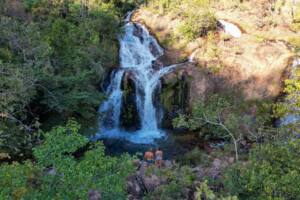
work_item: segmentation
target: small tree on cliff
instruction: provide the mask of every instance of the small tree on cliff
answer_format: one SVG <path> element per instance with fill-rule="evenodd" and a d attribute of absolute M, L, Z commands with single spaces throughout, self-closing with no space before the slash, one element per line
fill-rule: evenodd
<path fill-rule="evenodd" d="M 217 96 L 212 96 L 208 102 L 206 103 L 202 101 L 197 103 L 193 108 L 192 115 L 188 116 L 181 115 L 173 121 L 173 125 L 176 127 L 184 127 L 188 128 L 193 131 L 198 130 L 206 132 L 206 131 L 218 137 L 227 138 L 225 137 L 230 137 L 234 145 L 235 151 L 235 156 L 237 161 L 239 157 L 238 154 L 238 142 L 241 137 L 241 135 L 238 130 L 241 118 L 233 111 L 234 107 L 229 101 L 224 98 L 221 98 Z"/>
<path fill-rule="evenodd" d="M 188 116 L 185 115 L 181 115 L 172 122 L 175 127 L 184 127 L 194 131 L 198 131 L 201 136 L 217 139 L 230 139 L 234 145 L 236 161 L 239 159 L 239 143 L 241 139 L 247 139 L 256 142 L 263 140 L 266 136 L 265 129 L 268 133 L 273 134 L 273 130 L 269 127 L 272 105 L 262 101 L 263 102 L 256 101 L 254 102 L 240 101 L 240 98 L 225 96 L 212 95 L 205 101 L 201 101 L 195 104 L 192 110 L 192 114 Z"/>

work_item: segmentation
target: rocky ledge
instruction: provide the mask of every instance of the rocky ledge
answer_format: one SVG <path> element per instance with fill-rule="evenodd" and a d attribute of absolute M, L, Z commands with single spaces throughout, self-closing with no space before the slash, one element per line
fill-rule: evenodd
<path fill-rule="evenodd" d="M 173 161 L 167 160 L 163 162 L 163 166 L 159 169 L 154 166 L 147 167 L 147 166 L 143 161 L 137 160 L 134 163 L 137 169 L 136 173 L 128 178 L 127 184 L 128 198 L 130 200 L 141 200 L 146 195 L 153 192 L 160 187 L 169 184 L 169 173 L 167 172 L 175 171 L 181 168 L 178 164 Z M 195 178 L 191 186 L 185 188 L 181 188 L 183 196 L 183 200 L 186 199 L 195 199 L 195 193 L 197 188 L 204 180 L 206 176 L 215 180 L 221 178 L 222 173 L 226 168 L 234 163 L 234 157 L 225 157 L 221 159 L 215 158 L 210 166 L 205 166 L 199 165 L 189 169 L 189 170 Z"/>

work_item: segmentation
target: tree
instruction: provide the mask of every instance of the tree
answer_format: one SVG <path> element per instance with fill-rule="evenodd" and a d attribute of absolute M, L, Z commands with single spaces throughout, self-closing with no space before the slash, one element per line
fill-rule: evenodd
<path fill-rule="evenodd" d="M 192 113 L 189 115 L 181 115 L 173 121 L 173 127 L 184 127 L 196 132 L 204 139 L 231 140 L 234 145 L 235 157 L 237 161 L 239 157 L 239 151 L 240 141 L 243 140 L 247 142 L 256 142 L 260 143 L 271 138 L 274 134 L 278 132 L 279 130 L 272 128 L 272 117 L 271 119 L 273 104 L 266 100 L 262 101 L 251 100 L 251 101 L 241 100 L 241 98 L 233 95 L 230 96 L 226 95 L 218 95 L 214 95 L 208 96 L 206 100 L 203 100 L 195 104 L 192 109 Z"/>
<path fill-rule="evenodd" d="M 102 199 L 126 199 L 126 179 L 134 170 L 131 159 L 127 154 L 120 157 L 113 157 L 105 156 L 104 151 L 104 147 L 102 143 L 97 143 L 93 144 L 88 148 L 83 157 L 77 158 L 73 155 L 79 150 L 87 147 L 88 143 L 88 139 L 78 133 L 79 125 L 73 121 L 69 121 L 65 127 L 61 126 L 55 127 L 49 132 L 44 134 L 45 140 L 41 145 L 34 148 L 34 154 L 36 162 L 27 161 L 23 164 L 16 163 L 0 165 L 0 185 L 1 189 L 0 194 L 1 199 L 49 199 L 87 199 L 89 191 L 97 191 L 101 193 Z"/>
<path fill-rule="evenodd" d="M 193 111 L 191 116 L 187 116 L 181 115 L 176 119 L 174 121 L 173 125 L 176 127 L 186 127 L 192 130 L 200 130 L 207 129 L 211 134 L 215 134 L 219 137 L 225 137 L 229 136 L 234 144 L 235 152 L 235 157 L 238 161 L 238 142 L 241 137 L 241 133 L 238 132 L 239 125 L 242 119 L 234 111 L 234 105 L 231 105 L 227 99 L 217 96 L 212 96 L 208 102 L 206 103 L 202 101 L 198 103 L 193 107 Z"/>
<path fill-rule="evenodd" d="M 277 141 L 272 143 L 260 145 L 258 146 L 251 152 L 248 164 L 238 164 L 229 170 L 225 177 L 226 177 L 224 183 L 226 190 L 232 194 L 236 195 L 241 199 L 279 199 L 285 200 L 300 199 L 300 189 L 298 183 L 300 180 L 300 172 L 299 167 L 300 161 L 299 157 L 300 149 L 300 139 L 291 139 L 287 141 Z"/>
<path fill-rule="evenodd" d="M 60 116 L 63 122 L 70 117 L 75 117 L 82 120 L 90 120 L 96 117 L 98 107 L 104 97 L 100 90 L 99 85 L 110 68 L 118 65 L 118 35 L 122 33 L 120 20 L 118 16 L 122 14 L 117 5 L 110 2 L 98 1 L 85 2 L 77 0 L 25 0 L 16 7 L 18 12 L 27 13 L 29 17 L 21 19 L 11 13 L 8 18 L 5 9 L 13 6 L 13 1 L 3 1 L 0 10 L 0 93 L 0 152 L 9 153 L 11 157 L 25 153 L 30 153 L 30 150 L 38 140 L 38 130 L 44 122 L 53 116 Z M 131 1 L 119 1 L 120 6 L 133 5 Z M 87 7 L 89 14 L 82 15 L 82 7 Z"/>

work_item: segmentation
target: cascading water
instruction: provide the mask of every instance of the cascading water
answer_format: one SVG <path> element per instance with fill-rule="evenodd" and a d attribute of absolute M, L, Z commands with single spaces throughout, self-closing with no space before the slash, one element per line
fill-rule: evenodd
<path fill-rule="evenodd" d="M 139 24 L 128 22 L 125 26 L 125 33 L 122 38 L 119 39 L 120 43 L 120 68 L 116 69 L 111 75 L 110 84 L 106 91 L 108 98 L 100 107 L 99 111 L 101 116 L 100 131 L 96 138 L 122 138 L 135 143 L 152 143 L 155 139 L 163 136 L 163 131 L 158 128 L 159 120 L 158 114 L 159 110 L 154 105 L 153 98 L 154 92 L 160 83 L 160 78 L 173 70 L 178 65 L 174 65 L 158 69 L 154 69 L 153 64 L 159 57 L 163 55 L 163 50 L 156 41 L 149 33 L 145 27 Z M 141 129 L 134 132 L 128 132 L 123 130 L 120 126 L 123 91 L 122 90 L 122 79 L 126 73 L 130 73 L 136 88 L 136 98 L 135 102 L 141 123 Z"/>
<path fill-rule="evenodd" d="M 300 116 L 292 113 L 288 113 L 286 116 L 281 119 L 281 125 L 286 125 L 293 124 L 300 121 Z M 300 58 L 295 58 L 292 64 L 291 77 L 293 79 L 298 79 L 297 76 L 297 70 L 299 70 L 300 64 Z M 289 99 L 290 103 L 293 104 L 298 100 L 295 99 Z M 293 108 L 292 106 L 292 109 L 296 110 L 298 109 L 297 107 Z M 299 96 L 296 97 L 299 98 Z"/>

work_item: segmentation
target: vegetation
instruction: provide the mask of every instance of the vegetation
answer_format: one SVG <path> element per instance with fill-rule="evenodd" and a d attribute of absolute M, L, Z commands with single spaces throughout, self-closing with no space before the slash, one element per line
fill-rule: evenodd
<path fill-rule="evenodd" d="M 35 162 L 27 160 L 22 164 L 16 163 L 0 165 L 0 185 L 1 189 L 0 194 L 1 199 L 81 199 L 87 199 L 88 195 L 91 191 L 96 191 L 101 195 L 101 199 L 126 199 L 126 179 L 133 171 L 132 159 L 127 155 L 119 157 L 113 157 L 105 156 L 103 144 L 96 143 L 89 147 L 87 152 L 85 152 L 83 157 L 77 158 L 75 156 L 77 151 L 89 144 L 87 138 L 79 134 L 79 125 L 73 121 L 69 121 L 66 126 L 59 126 L 54 128 L 49 132 L 44 134 L 45 141 L 40 145 L 33 149 L 34 152 Z"/>
<path fill-rule="evenodd" d="M 265 104 L 261 104 L 258 110 L 257 115 L 257 120 L 253 120 L 251 115 L 244 115 L 241 113 L 245 113 L 245 105 L 242 105 L 246 102 L 242 102 L 237 98 L 229 98 L 224 96 L 214 95 L 205 101 L 201 101 L 194 105 L 192 112 L 192 115 L 188 116 L 182 115 L 175 119 L 173 125 L 176 127 L 184 127 L 188 128 L 193 131 L 197 131 L 200 137 L 207 139 L 212 139 L 227 140 L 228 138 L 233 142 L 235 150 L 235 156 L 238 161 L 239 141 L 245 139 L 258 141 L 261 136 L 258 134 L 254 134 L 257 130 L 270 122 L 270 115 L 266 112 L 271 108 Z"/>
<path fill-rule="evenodd" d="M 297 184 L 300 179 L 299 163 L 300 143 L 300 139 L 291 139 L 287 141 L 277 141 L 272 144 L 266 144 L 260 145 L 251 152 L 249 162 L 247 165 L 239 164 L 229 170 L 226 176 L 227 180 L 225 183 L 226 188 L 231 194 L 235 194 L 241 199 L 281 199 L 283 200 L 300 199 L 300 189 Z"/>
<path fill-rule="evenodd" d="M 212 191 L 209 187 L 207 181 L 204 181 L 197 189 L 196 196 L 196 200 L 202 200 L 204 198 L 210 200 L 237 200 L 239 199 L 235 196 L 225 196 L 227 197 L 220 196 Z"/>
<path fill-rule="evenodd" d="M 160 13 L 161 14 L 166 14 L 171 13 L 175 16 L 178 16 L 181 22 L 177 27 L 172 36 L 176 38 L 181 38 L 187 41 L 195 40 L 198 37 L 207 35 L 208 32 L 216 29 L 217 25 L 217 21 L 215 16 L 213 12 L 209 9 L 210 1 L 208 0 L 186 0 L 182 1 L 178 0 L 173 1 L 169 0 L 160 1 L 158 0 L 153 0 L 148 7 L 152 10 Z"/>
<path fill-rule="evenodd" d="M 116 157 L 105 155 L 104 145 L 100 142 L 92 142 L 80 134 L 80 126 L 76 121 L 94 121 L 98 106 L 105 97 L 99 86 L 112 68 L 118 65 L 118 38 L 122 32 L 122 19 L 127 12 L 145 1 L 139 0 L 0 0 L 0 169 L 0 199 L 30 200 L 35 199 L 87 199 L 92 195 L 105 200 L 121 200 L 128 199 L 127 178 L 134 173 L 133 157 L 126 154 Z M 143 197 L 150 200 L 163 199 L 253 200 L 289 200 L 300 199 L 300 147 L 299 130 L 300 100 L 299 96 L 300 86 L 299 70 L 295 67 L 291 78 L 285 81 L 284 96 L 275 103 L 267 100 L 247 101 L 234 93 L 218 92 L 194 103 L 190 113 L 180 114 L 173 122 L 174 128 L 183 128 L 196 134 L 199 140 L 206 142 L 221 142 L 225 145 L 206 154 L 195 144 L 191 150 L 178 158 L 179 163 L 163 168 L 149 167 L 146 171 L 146 175 L 154 175 L 160 178 L 161 184 Z M 214 9 L 218 6 L 222 9 L 235 9 L 244 10 L 250 1 L 236 0 L 146 0 L 143 7 L 157 14 L 178 18 L 178 22 L 165 42 L 167 44 L 201 40 L 196 48 L 203 48 L 203 58 L 209 61 L 220 60 L 218 47 L 219 41 L 228 41 L 239 42 L 230 35 L 216 33 L 217 21 Z M 256 24 L 261 30 L 278 26 L 278 20 L 274 18 L 287 5 L 287 1 L 279 0 L 264 0 L 260 5 L 264 10 L 262 24 Z M 289 4 L 292 20 L 287 26 L 291 31 L 285 39 L 292 47 L 297 54 L 300 50 L 300 38 L 293 35 L 299 32 L 300 22 L 300 4 Z M 211 161 L 217 157 L 233 161 L 226 163 L 224 171 L 219 171 L 210 178 L 205 175 L 213 167 Z M 277 36 L 268 32 L 254 31 L 253 35 L 257 42 L 277 41 Z M 209 73 L 219 72 L 223 65 L 208 64 Z M 238 56 L 242 50 L 233 43 L 230 47 Z M 131 122 L 134 117 L 126 112 L 132 108 L 129 106 L 124 113 Z M 46 121 L 54 117 L 58 122 L 53 126 Z M 285 119 L 292 116 L 296 119 L 293 123 L 286 123 Z M 275 120 L 281 121 L 280 125 L 274 124 Z M 45 125 L 49 125 L 52 129 L 44 129 Z"/>
<path fill-rule="evenodd" d="M 176 166 L 171 169 L 165 169 L 159 170 L 152 168 L 154 169 L 148 169 L 150 172 L 156 174 L 161 177 L 166 177 L 168 180 L 168 184 L 161 185 L 160 187 L 156 188 L 154 192 L 149 193 L 146 197 L 147 200 L 166 199 L 164 200 L 181 199 L 187 198 L 186 193 L 184 190 L 187 187 L 191 187 L 195 179 L 195 175 L 191 172 L 191 168 L 187 166 Z"/>
<path fill-rule="evenodd" d="M 0 21 L 0 86 L 1 90 L 0 103 L 0 150 L 14 156 L 28 154 L 33 146 L 38 142 L 38 130 L 43 122 L 52 116 L 59 116 L 62 122 L 71 117 L 89 120 L 96 116 L 97 108 L 104 97 L 99 90 L 99 84 L 108 70 L 118 64 L 118 36 L 121 32 L 121 17 L 138 2 L 132 1 L 88 1 L 84 4 L 79 1 L 40 0 L 6 1 L 2 0 L 1 6 Z"/>

